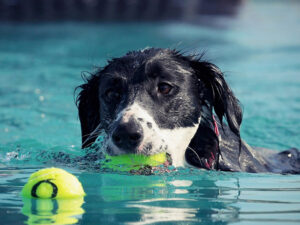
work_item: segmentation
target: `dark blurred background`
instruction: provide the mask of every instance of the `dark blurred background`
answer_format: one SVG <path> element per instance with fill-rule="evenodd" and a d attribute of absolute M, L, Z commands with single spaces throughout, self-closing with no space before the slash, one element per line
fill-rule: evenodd
<path fill-rule="evenodd" d="M 213 15 L 232 16 L 236 15 L 237 11 L 243 0 L 0 0 L 0 21 L 60 21 L 71 20 L 94 21 L 157 21 L 168 20 L 197 22 L 201 22 L 206 16 Z"/>

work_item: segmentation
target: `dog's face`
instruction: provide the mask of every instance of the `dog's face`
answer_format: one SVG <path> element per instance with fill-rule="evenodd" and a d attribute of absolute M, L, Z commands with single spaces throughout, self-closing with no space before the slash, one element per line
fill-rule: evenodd
<path fill-rule="evenodd" d="M 170 152 L 174 166 L 184 166 L 185 152 L 198 129 L 203 115 L 206 120 L 210 120 L 214 96 L 213 92 L 206 88 L 205 80 L 199 79 L 199 71 L 195 71 L 189 58 L 181 56 L 175 51 L 159 49 L 148 49 L 143 51 L 133 52 L 121 58 L 113 59 L 107 66 L 100 70 L 85 84 L 81 86 L 83 90 L 79 97 L 79 113 L 82 127 L 83 147 L 87 146 L 95 140 L 100 130 L 104 130 L 108 137 L 106 150 L 108 154 L 115 155 L 131 153 L 150 155 L 162 152 Z M 205 69 L 200 73 L 206 73 Z"/>
<path fill-rule="evenodd" d="M 149 155 L 165 151 L 173 155 L 173 151 L 180 149 L 185 150 L 196 131 L 199 123 L 201 109 L 198 94 L 197 78 L 187 63 L 170 55 L 167 51 L 159 51 L 151 54 L 131 55 L 113 61 L 103 70 L 99 83 L 100 119 L 108 136 L 108 153 L 113 155 L 127 153 L 133 153 Z"/>

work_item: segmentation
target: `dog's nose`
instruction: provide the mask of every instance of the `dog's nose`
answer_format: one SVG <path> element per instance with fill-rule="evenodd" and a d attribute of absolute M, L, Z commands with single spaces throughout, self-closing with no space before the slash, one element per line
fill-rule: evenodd
<path fill-rule="evenodd" d="M 140 144 L 143 138 L 143 132 L 142 128 L 138 122 L 133 119 L 132 119 L 127 122 L 120 122 L 119 124 L 113 132 L 112 137 L 112 139 L 115 145 L 120 148 L 123 149 L 128 152 L 134 152 L 136 147 Z"/>

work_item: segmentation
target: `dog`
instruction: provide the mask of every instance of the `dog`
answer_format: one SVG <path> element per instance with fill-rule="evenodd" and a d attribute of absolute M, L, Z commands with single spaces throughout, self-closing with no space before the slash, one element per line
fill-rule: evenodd
<path fill-rule="evenodd" d="M 295 148 L 281 152 L 260 148 L 252 148 L 240 138 L 240 127 L 242 120 L 242 110 L 239 102 L 225 80 L 223 74 L 217 66 L 197 56 L 184 55 L 179 51 L 170 49 L 148 48 L 143 50 L 128 52 L 125 56 L 108 61 L 108 64 L 87 78 L 84 84 L 79 86 L 81 90 L 77 97 L 77 104 L 82 134 L 82 148 L 88 147 L 95 142 L 100 133 L 104 131 L 107 136 L 105 153 L 112 155 L 117 155 L 129 153 L 149 155 L 164 152 L 168 153 L 172 159 L 172 165 L 176 167 L 185 167 L 189 166 L 211 170 L 257 172 L 290 173 L 300 173 L 300 152 Z"/>

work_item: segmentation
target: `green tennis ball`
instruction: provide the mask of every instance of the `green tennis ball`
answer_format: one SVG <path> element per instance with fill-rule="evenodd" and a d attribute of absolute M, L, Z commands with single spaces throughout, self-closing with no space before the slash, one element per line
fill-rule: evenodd
<path fill-rule="evenodd" d="M 166 153 L 161 153 L 157 154 L 148 156 L 139 154 L 124 154 L 116 156 L 114 156 L 106 155 L 106 159 L 104 165 L 103 163 L 102 168 L 106 168 L 119 171 L 125 171 L 138 170 L 144 167 L 145 166 L 151 166 L 153 167 L 161 165 L 167 161 L 167 157 Z"/>
<path fill-rule="evenodd" d="M 25 185 L 22 190 L 22 195 L 25 197 L 32 197 L 45 199 L 64 198 L 72 198 L 86 195 L 84 191 L 81 184 L 75 176 L 69 173 L 62 169 L 56 168 L 46 168 L 38 171 L 34 173 L 29 177 L 28 181 Z"/>

